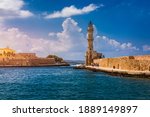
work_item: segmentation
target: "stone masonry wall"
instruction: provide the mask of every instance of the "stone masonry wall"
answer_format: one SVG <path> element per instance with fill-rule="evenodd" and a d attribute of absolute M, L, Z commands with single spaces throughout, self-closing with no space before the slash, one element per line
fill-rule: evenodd
<path fill-rule="evenodd" d="M 0 66 L 42 66 L 43 64 L 43 66 L 47 65 L 51 65 L 55 64 L 55 59 L 51 58 L 36 58 L 34 59 L 9 59 L 1 60 L 0 62 Z"/>
<path fill-rule="evenodd" d="M 30 59 L 29 61 L 32 66 L 45 65 L 51 64 L 55 64 L 55 59 L 53 58 L 38 58 L 36 59 Z"/>
<path fill-rule="evenodd" d="M 135 56 L 133 57 L 137 60 L 150 60 L 150 55 L 146 55 L 142 56 Z"/>
<path fill-rule="evenodd" d="M 131 60 L 129 57 L 121 57 L 119 58 L 112 58 L 96 59 L 94 60 L 94 64 L 95 64 L 101 67 L 111 68 L 124 70 L 128 70 L 143 71 L 150 71 L 150 60 L 147 60 L 146 58 L 146 60 L 141 57 L 137 57 L 137 59 L 133 59 L 131 56 Z"/>
<path fill-rule="evenodd" d="M 16 56 L 17 57 L 30 58 L 37 58 L 36 54 L 34 53 L 17 53 Z"/>

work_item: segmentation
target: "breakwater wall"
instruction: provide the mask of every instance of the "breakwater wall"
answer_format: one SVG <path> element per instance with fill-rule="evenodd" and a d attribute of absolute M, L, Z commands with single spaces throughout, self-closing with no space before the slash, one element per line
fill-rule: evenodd
<path fill-rule="evenodd" d="M 110 68 L 122 70 L 126 70 L 141 71 L 150 71 L 150 56 L 146 55 L 148 56 L 130 56 L 126 57 L 112 58 L 95 59 L 94 60 L 94 65 L 101 67 L 108 68 Z"/>
<path fill-rule="evenodd" d="M 1 67 L 10 66 L 45 66 L 52 65 L 56 64 L 55 59 L 51 58 L 36 58 L 32 59 L 8 59 L 2 60 L 0 61 L 0 65 Z"/>
<path fill-rule="evenodd" d="M 89 66 L 85 66 L 84 70 L 85 69 L 90 70 L 96 72 L 103 72 L 113 76 L 119 76 L 126 77 L 130 77 L 145 78 L 150 78 L 150 72 L 146 71 L 138 71 L 124 70 L 115 69 L 111 68 L 97 67 Z"/>

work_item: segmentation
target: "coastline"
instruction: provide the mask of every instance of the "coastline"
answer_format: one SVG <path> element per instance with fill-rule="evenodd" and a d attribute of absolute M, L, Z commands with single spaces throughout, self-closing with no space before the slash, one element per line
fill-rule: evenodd
<path fill-rule="evenodd" d="M 127 77 L 131 77 L 146 78 L 150 78 L 150 71 L 138 71 L 128 70 L 124 70 L 109 68 L 100 67 L 92 66 L 86 66 L 82 65 L 84 66 L 76 66 L 75 69 L 85 69 L 96 72 L 103 72 L 113 76 L 118 76 Z"/>

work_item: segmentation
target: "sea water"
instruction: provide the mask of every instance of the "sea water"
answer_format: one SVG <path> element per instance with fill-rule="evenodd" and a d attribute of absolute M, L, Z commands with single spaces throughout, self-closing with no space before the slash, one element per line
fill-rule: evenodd
<path fill-rule="evenodd" d="M 72 69 L 74 68 L 70 66 L 68 67 L 20 67 L 0 68 L 0 99 L 3 100 L 73 100 L 101 100 L 105 99 L 107 100 L 132 99 L 141 99 L 150 99 L 150 79 L 142 78 L 133 78 L 121 77 L 111 76 L 101 72 L 94 72 L 86 70 L 82 70 Z"/>

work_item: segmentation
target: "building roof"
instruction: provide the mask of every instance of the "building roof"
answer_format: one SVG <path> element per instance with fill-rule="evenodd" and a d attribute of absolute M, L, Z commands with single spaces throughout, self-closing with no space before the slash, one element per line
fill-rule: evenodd
<path fill-rule="evenodd" d="M 88 25 L 89 26 L 93 26 L 93 24 L 91 20 Z"/>

